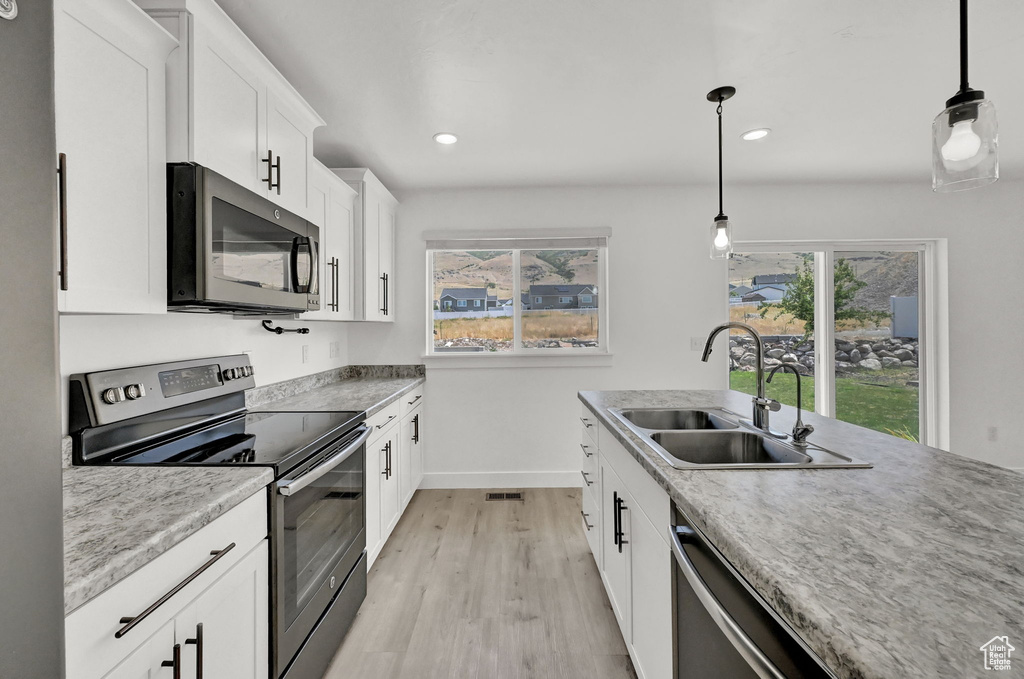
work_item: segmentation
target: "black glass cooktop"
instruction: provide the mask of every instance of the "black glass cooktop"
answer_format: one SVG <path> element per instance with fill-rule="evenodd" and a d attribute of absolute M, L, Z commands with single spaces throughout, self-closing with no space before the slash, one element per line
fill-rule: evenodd
<path fill-rule="evenodd" d="M 272 466 L 276 476 L 281 476 L 358 425 L 365 417 L 365 412 L 345 411 L 341 412 L 244 412 L 215 424 L 161 439 L 152 443 L 126 447 L 102 459 L 92 460 L 90 464 L 187 466 L 246 465 Z"/>

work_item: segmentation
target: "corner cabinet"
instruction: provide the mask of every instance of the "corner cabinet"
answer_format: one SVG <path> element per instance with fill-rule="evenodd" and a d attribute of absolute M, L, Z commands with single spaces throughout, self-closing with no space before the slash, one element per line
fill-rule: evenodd
<path fill-rule="evenodd" d="M 350 321 L 355 319 L 354 272 L 353 268 L 355 241 L 355 202 L 357 192 L 318 161 L 314 159 L 310 167 L 307 219 L 320 228 L 321 309 L 317 311 L 304 313 L 303 318 L 310 320 Z"/>
<path fill-rule="evenodd" d="M 177 41 L 129 0 L 57 0 L 54 5 L 54 70 L 56 137 L 60 252 L 58 309 L 63 312 L 94 313 L 166 313 L 165 64 L 168 54 L 177 47 Z"/>
<path fill-rule="evenodd" d="M 354 270 L 357 283 L 355 316 L 357 320 L 393 322 L 395 310 L 394 249 L 396 221 L 397 201 L 381 182 L 366 168 L 332 169 L 334 173 L 349 184 L 358 194 L 355 204 L 355 237 Z"/>
<path fill-rule="evenodd" d="M 68 615 L 65 620 L 66 642 L 66 672 L 68 679 L 140 679 L 144 677 L 216 677 L 226 679 L 266 679 L 269 674 L 269 550 L 267 536 L 267 492 L 260 491 Z M 149 608 L 167 595 L 160 606 Z"/>
<path fill-rule="evenodd" d="M 135 0 L 180 43 L 167 60 L 167 152 L 169 161 L 194 161 L 213 170 L 298 215 L 306 214 L 314 129 L 326 124 L 213 0 Z"/>
<path fill-rule="evenodd" d="M 642 679 L 659 679 L 672 676 L 673 660 L 672 578 L 674 568 L 667 531 L 671 523 L 671 503 L 667 494 L 626 450 L 610 431 L 584 405 L 581 418 L 582 525 L 600 572 L 610 602 L 638 676 Z"/>

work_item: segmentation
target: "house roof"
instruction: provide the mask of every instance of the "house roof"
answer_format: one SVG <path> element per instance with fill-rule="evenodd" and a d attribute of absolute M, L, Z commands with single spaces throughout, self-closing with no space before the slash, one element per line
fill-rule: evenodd
<path fill-rule="evenodd" d="M 797 274 L 774 274 L 758 275 L 754 276 L 752 282 L 754 286 L 770 284 L 784 284 L 794 282 L 797 278 Z"/>
<path fill-rule="evenodd" d="M 775 290 L 779 292 L 786 292 L 786 287 L 782 285 L 757 285 L 749 291 L 756 292 L 760 290 L 771 289 Z"/>
<path fill-rule="evenodd" d="M 484 299 L 487 297 L 486 288 L 446 288 L 442 290 L 440 298 L 449 297 L 456 299 Z"/>
<path fill-rule="evenodd" d="M 750 292 L 754 289 L 750 287 L 745 285 L 736 286 L 732 285 L 731 284 L 730 291 L 736 293 L 736 295 L 741 296 Z"/>
<path fill-rule="evenodd" d="M 755 291 L 742 296 L 741 300 L 750 301 L 765 301 L 766 299 L 764 296 Z"/>
<path fill-rule="evenodd" d="M 497 301 L 497 296 L 495 295 L 487 295 L 486 297 L 488 301 Z"/>
<path fill-rule="evenodd" d="M 575 285 L 530 285 L 530 296 L 576 296 L 580 294 L 593 294 L 595 286 L 591 285 Z"/>

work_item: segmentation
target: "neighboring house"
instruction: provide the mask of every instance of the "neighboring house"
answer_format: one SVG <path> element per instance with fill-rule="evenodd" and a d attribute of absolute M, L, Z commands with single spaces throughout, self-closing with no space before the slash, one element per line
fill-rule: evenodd
<path fill-rule="evenodd" d="M 740 285 L 738 286 L 730 284 L 730 296 L 738 297 L 742 297 L 747 294 L 753 291 L 753 288 L 745 285 Z"/>
<path fill-rule="evenodd" d="M 495 309 L 498 305 L 498 301 L 496 295 L 487 295 L 486 297 L 487 309 Z"/>
<path fill-rule="evenodd" d="M 760 286 L 771 285 L 781 285 L 785 286 L 797 280 L 797 274 L 780 274 L 758 275 L 754 276 L 752 280 L 752 285 L 755 290 Z"/>
<path fill-rule="evenodd" d="M 487 304 L 488 300 L 487 288 L 444 288 L 440 297 L 438 308 L 442 311 L 484 311 L 488 308 Z"/>
<path fill-rule="evenodd" d="M 763 285 L 755 288 L 741 297 L 742 301 L 751 303 L 758 302 L 775 302 L 779 301 L 784 297 L 786 290 L 784 286 L 778 285 Z"/>
<path fill-rule="evenodd" d="M 531 285 L 528 297 L 529 308 L 524 301 L 524 308 L 539 309 L 572 309 L 597 308 L 598 304 L 597 287 L 592 285 Z"/>
<path fill-rule="evenodd" d="M 521 293 L 521 306 L 522 310 L 530 310 L 531 308 L 530 302 L 531 302 L 529 293 Z"/>

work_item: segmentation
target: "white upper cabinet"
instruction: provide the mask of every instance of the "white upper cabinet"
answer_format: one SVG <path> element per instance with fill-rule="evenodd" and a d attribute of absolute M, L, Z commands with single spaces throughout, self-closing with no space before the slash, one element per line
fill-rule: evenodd
<path fill-rule="evenodd" d="M 355 311 L 353 290 L 354 274 L 354 218 L 356 191 L 314 158 L 310 164 L 307 219 L 320 228 L 321 310 L 307 313 L 302 318 L 314 320 L 353 320 Z"/>
<path fill-rule="evenodd" d="M 395 311 L 394 242 L 397 200 L 367 168 L 335 169 L 333 171 L 359 193 L 355 203 L 355 278 L 357 282 L 355 318 L 359 320 L 393 322 Z"/>
<path fill-rule="evenodd" d="M 173 38 L 129 0 L 57 0 L 54 7 L 54 57 L 56 136 L 59 172 L 61 252 L 59 310 L 63 312 L 105 313 L 166 313 L 165 60 L 176 44 Z"/>
<path fill-rule="evenodd" d="M 212 0 L 135 0 L 181 43 L 168 60 L 168 113 L 167 144 L 169 161 L 196 161 L 299 215 L 305 214 L 307 208 L 309 167 L 312 160 L 313 131 L 325 123 L 231 20 Z"/>

